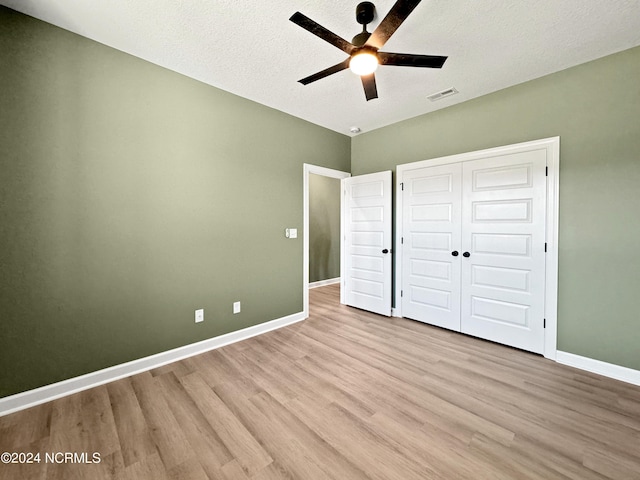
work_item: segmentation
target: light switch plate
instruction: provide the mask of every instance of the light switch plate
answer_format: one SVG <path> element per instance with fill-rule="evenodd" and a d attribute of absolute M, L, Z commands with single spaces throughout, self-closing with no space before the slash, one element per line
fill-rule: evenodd
<path fill-rule="evenodd" d="M 285 236 L 288 238 L 297 238 L 297 229 L 295 228 L 288 228 L 286 229 L 285 230 Z"/>
<path fill-rule="evenodd" d="M 240 313 L 241 309 L 241 302 L 239 301 L 233 303 L 233 314 L 235 314 Z"/>
<path fill-rule="evenodd" d="M 204 309 L 199 309 L 195 311 L 195 323 L 199 323 L 204 321 Z"/>

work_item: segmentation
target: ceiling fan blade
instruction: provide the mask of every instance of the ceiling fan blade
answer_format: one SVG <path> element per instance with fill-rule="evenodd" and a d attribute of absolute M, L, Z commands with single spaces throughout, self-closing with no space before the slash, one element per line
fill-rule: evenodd
<path fill-rule="evenodd" d="M 366 99 L 368 101 L 379 97 L 378 96 L 375 79 L 375 75 L 373 73 L 361 76 L 362 83 L 364 88 Z"/>
<path fill-rule="evenodd" d="M 372 33 L 365 45 L 379 49 L 385 44 L 398 28 L 411 13 L 420 2 L 422 0 L 398 0 L 393 6 L 386 16 Z"/>
<path fill-rule="evenodd" d="M 289 20 L 341 50 L 350 55 L 356 47 L 349 42 L 335 34 L 299 12 L 294 13 Z"/>
<path fill-rule="evenodd" d="M 380 64 L 387 65 L 417 67 L 434 68 L 441 68 L 447 59 L 449 57 L 443 56 L 420 55 L 408 54 L 403 54 L 382 52 L 378 52 L 377 54 Z"/>
<path fill-rule="evenodd" d="M 306 85 L 348 68 L 349 64 L 350 58 L 345 59 L 347 60 L 321 71 L 300 80 L 299 79 L 299 83 Z"/>

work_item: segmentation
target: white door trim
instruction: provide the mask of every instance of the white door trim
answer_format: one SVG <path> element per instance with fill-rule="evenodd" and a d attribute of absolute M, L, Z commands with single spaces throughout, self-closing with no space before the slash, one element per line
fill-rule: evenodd
<path fill-rule="evenodd" d="M 309 229 L 309 174 L 314 174 L 324 176 L 341 180 L 350 177 L 350 173 L 305 163 L 303 166 L 303 312 L 306 319 L 309 315 L 309 237 L 308 233 Z M 341 278 L 344 268 L 344 256 L 342 236 L 343 228 L 342 201 L 342 195 L 340 195 L 341 201 L 340 264 Z M 341 279 L 341 295 L 340 302 L 344 303 L 342 283 Z"/>
<path fill-rule="evenodd" d="M 395 276 L 396 282 L 394 315 L 402 318 L 402 303 L 400 302 L 402 286 L 402 259 L 403 252 L 402 239 L 403 235 L 402 226 L 403 210 L 402 197 L 402 187 L 404 172 L 421 168 L 480 159 L 525 151 L 535 148 L 545 148 L 547 152 L 547 165 L 548 169 L 547 184 L 546 213 L 546 231 L 547 253 L 545 260 L 545 316 L 546 322 L 544 356 L 556 361 L 557 349 L 557 299 L 558 275 L 559 164 L 560 137 L 551 137 L 544 139 L 453 155 L 410 163 L 396 166 L 396 238 L 395 263 L 396 267 Z"/>

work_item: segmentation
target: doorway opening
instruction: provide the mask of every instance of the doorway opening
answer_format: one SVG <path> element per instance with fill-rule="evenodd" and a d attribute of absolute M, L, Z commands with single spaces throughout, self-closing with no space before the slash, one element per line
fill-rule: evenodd
<path fill-rule="evenodd" d="M 309 287 L 325 285 L 339 282 L 344 269 L 342 232 L 343 228 L 341 210 L 341 192 L 340 181 L 351 176 L 350 173 L 304 163 L 303 190 L 303 308 L 305 317 L 309 317 Z M 343 293 L 341 288 L 340 301 L 343 302 Z M 336 268 L 337 259 L 340 267 Z M 338 215 L 336 220 L 336 206 Z"/>

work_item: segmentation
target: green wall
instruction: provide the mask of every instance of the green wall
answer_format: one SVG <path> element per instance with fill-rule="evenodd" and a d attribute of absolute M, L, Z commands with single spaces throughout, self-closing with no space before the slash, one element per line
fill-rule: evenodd
<path fill-rule="evenodd" d="M 350 138 L 214 88 L 0 6 L 0 397 L 16 393 L 302 311 L 302 239 L 285 239 L 285 227 L 302 228 L 302 183 L 303 162 L 350 171 Z M 205 323 L 194 324 L 194 309 L 205 308 Z M 232 315 L 232 301 L 242 301 L 242 313 Z"/>
<path fill-rule="evenodd" d="M 558 346 L 560 350 L 640 370 L 640 216 L 637 205 L 640 195 L 640 48 L 635 48 L 429 114 L 408 120 L 355 137 L 352 141 L 352 174 L 356 175 L 395 168 L 396 165 L 453 154 L 555 136 L 561 136 L 560 172 L 559 280 Z"/>
<path fill-rule="evenodd" d="M 302 311 L 302 239 L 285 239 L 284 228 L 302 228 L 302 171 L 304 162 L 359 174 L 395 168 L 398 164 L 552 136 L 561 135 L 560 210 L 559 349 L 640 370 L 640 282 L 639 215 L 636 210 L 640 180 L 640 48 L 633 49 L 351 139 L 214 88 L 0 6 L 0 397 L 9 395 Z M 194 309 L 205 308 L 205 323 L 194 324 Z M 242 301 L 242 314 L 232 315 L 232 301 Z"/>
<path fill-rule="evenodd" d="M 340 277 L 340 187 L 341 183 L 339 179 L 313 174 L 309 174 L 309 281 L 313 282 Z"/>

